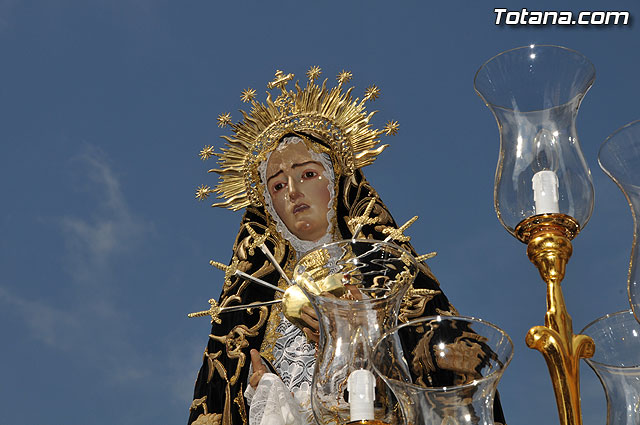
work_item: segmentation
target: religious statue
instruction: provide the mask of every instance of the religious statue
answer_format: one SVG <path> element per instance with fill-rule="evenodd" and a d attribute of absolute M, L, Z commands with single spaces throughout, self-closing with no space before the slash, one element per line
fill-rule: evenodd
<path fill-rule="evenodd" d="M 202 200 L 214 192 L 221 201 L 212 205 L 244 212 L 229 264 L 210 262 L 224 271 L 224 284 L 219 300 L 210 300 L 211 308 L 204 313 L 212 317 L 212 327 L 195 387 L 189 420 L 190 424 L 228 425 L 282 423 L 314 424 L 310 403 L 310 392 L 318 333 L 315 311 L 303 308 L 298 326 L 284 316 L 281 293 L 288 287 L 296 261 L 305 253 L 320 244 L 354 237 L 392 241 L 421 260 L 402 231 L 409 225 L 398 226 L 387 208 L 362 173 L 362 167 L 371 164 L 388 145 L 380 145 L 379 136 L 396 134 L 399 123 L 390 120 L 383 130 L 373 129 L 369 122 L 373 114 L 366 111 L 365 103 L 376 99 L 381 91 L 375 86 L 369 86 L 361 100 L 352 98 L 352 90 L 342 87 L 353 77 L 349 71 L 340 72 L 336 87 L 328 88 L 326 79 L 321 85 L 315 83 L 321 72 L 315 65 L 307 73 L 308 83 L 302 88 L 297 81 L 293 90 L 287 87 L 295 76 L 279 71 L 267 87 L 276 91 L 276 99 L 268 91 L 265 104 L 255 100 L 256 90 L 246 89 L 240 98 L 252 106 L 239 123 L 233 123 L 229 113 L 218 116 L 219 127 L 230 126 L 234 135 L 224 137 L 227 146 L 217 151 L 207 145 L 200 153 L 201 159 L 217 156 L 220 181 L 214 190 L 204 184 L 197 189 L 196 197 Z M 399 320 L 404 322 L 422 316 L 456 314 L 427 265 L 420 260 L 420 271 L 401 305 Z M 278 411 L 279 419 L 269 419 L 269 404 L 279 402 L 289 407 Z M 504 423 L 498 403 L 496 420 Z M 438 373 L 433 367 L 423 371 L 426 375 Z M 258 280 L 268 284 L 257 285 Z"/>

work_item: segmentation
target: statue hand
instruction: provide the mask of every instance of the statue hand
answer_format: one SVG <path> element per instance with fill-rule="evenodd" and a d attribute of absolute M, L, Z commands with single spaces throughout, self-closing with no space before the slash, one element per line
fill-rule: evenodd
<path fill-rule="evenodd" d="M 250 378 L 249 382 L 251 386 L 255 389 L 258 385 L 263 375 L 267 372 L 267 368 L 262 362 L 260 354 L 255 348 L 250 351 L 252 365 L 253 369 L 253 373 Z"/>
<path fill-rule="evenodd" d="M 301 318 L 309 327 L 302 328 L 308 340 L 317 344 L 319 341 L 319 324 L 316 312 L 311 306 L 305 305 L 301 310 Z"/>

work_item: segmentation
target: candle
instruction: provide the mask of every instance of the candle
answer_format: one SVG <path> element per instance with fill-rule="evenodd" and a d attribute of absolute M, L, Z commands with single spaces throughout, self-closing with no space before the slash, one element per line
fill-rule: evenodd
<path fill-rule="evenodd" d="M 555 213 L 559 213 L 559 209 L 558 202 L 559 198 L 558 193 L 558 179 L 556 173 L 550 170 L 544 170 L 535 173 L 532 179 L 532 183 L 534 194 L 535 209 L 536 214 Z"/>
<path fill-rule="evenodd" d="M 350 416 L 351 421 L 373 420 L 374 419 L 375 377 L 371 371 L 364 369 L 359 369 L 351 373 L 348 379 L 347 388 L 349 392 Z"/>

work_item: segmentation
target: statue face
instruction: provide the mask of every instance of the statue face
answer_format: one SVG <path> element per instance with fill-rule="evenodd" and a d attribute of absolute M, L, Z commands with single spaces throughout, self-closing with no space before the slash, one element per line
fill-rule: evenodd
<path fill-rule="evenodd" d="M 313 159 L 304 142 L 287 144 L 272 153 L 268 162 L 266 172 L 267 179 L 266 186 L 277 214 L 292 234 L 302 240 L 316 241 L 325 235 L 329 224 L 327 219 L 328 207 L 330 199 L 329 184 L 333 184 L 323 174 L 325 170 L 321 163 Z"/>

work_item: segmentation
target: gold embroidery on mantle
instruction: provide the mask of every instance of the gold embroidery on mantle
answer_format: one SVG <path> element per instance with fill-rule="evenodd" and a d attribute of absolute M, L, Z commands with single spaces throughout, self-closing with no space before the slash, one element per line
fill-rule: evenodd
<path fill-rule="evenodd" d="M 203 397 L 198 399 L 194 399 L 191 404 L 190 409 L 190 411 L 196 410 L 198 407 L 202 406 L 206 415 L 207 411 L 207 405 L 206 403 L 207 397 L 206 395 Z"/>
<path fill-rule="evenodd" d="M 235 374 L 229 379 L 228 374 L 222 363 L 218 359 L 222 352 L 218 352 L 211 354 L 207 353 L 207 358 L 213 365 L 224 381 L 226 381 L 224 408 L 222 418 L 222 425 L 231 425 L 231 395 L 230 386 L 236 384 L 246 360 L 246 356 L 242 350 L 248 347 L 249 343 L 246 338 L 257 336 L 266 321 L 268 311 L 267 307 L 259 307 L 259 308 L 248 310 L 249 314 L 253 314 L 253 310 L 259 310 L 259 317 L 257 323 L 250 328 L 244 324 L 235 326 L 227 335 L 223 336 L 209 335 L 210 338 L 224 344 L 227 358 L 237 360 Z M 240 298 L 236 296 L 226 299 L 236 298 Z"/>
<path fill-rule="evenodd" d="M 227 357 L 231 359 L 237 359 L 236 371 L 229 381 L 232 385 L 235 384 L 246 361 L 246 356 L 242 350 L 248 347 L 249 343 L 245 337 L 253 337 L 258 335 L 258 330 L 263 326 L 266 321 L 268 310 L 265 306 L 258 308 L 260 316 L 257 324 L 250 328 L 243 324 L 235 326 L 226 336 L 217 336 L 210 333 L 209 337 L 225 345 Z"/>
<path fill-rule="evenodd" d="M 200 414 L 196 420 L 191 424 L 196 425 L 220 425 L 221 423 L 222 415 L 215 413 L 208 413 L 208 407 L 206 402 L 207 396 L 198 399 L 194 399 L 190 407 L 190 411 L 193 411 L 197 409 L 202 406 L 204 413 Z"/>
<path fill-rule="evenodd" d="M 220 414 L 215 414 L 212 413 L 208 414 L 201 414 L 193 423 L 192 421 L 192 425 L 220 425 L 221 423 L 222 415 Z"/>
<path fill-rule="evenodd" d="M 442 291 L 423 288 L 416 289 L 411 286 L 403 298 L 398 319 L 399 321 L 405 323 L 414 318 L 421 317 L 424 313 L 428 302 L 432 300 L 437 295 Z"/>
<path fill-rule="evenodd" d="M 448 307 L 449 310 L 444 310 L 437 308 L 436 309 L 437 314 L 444 316 L 459 316 L 458 312 L 453 305 L 449 304 Z"/>
<path fill-rule="evenodd" d="M 241 416 L 242 420 L 245 425 L 249 422 L 247 418 L 243 394 L 244 394 L 243 386 L 241 383 L 236 398 L 234 398 L 234 402 L 237 404 L 240 416 Z"/>
<path fill-rule="evenodd" d="M 205 350 L 204 354 L 204 358 L 207 358 L 208 368 L 207 383 L 209 383 L 213 377 L 214 370 L 218 367 L 220 376 L 226 379 L 226 372 L 219 361 L 216 361 L 217 358 L 219 358 L 222 352 L 220 351 L 211 354 Z"/>

